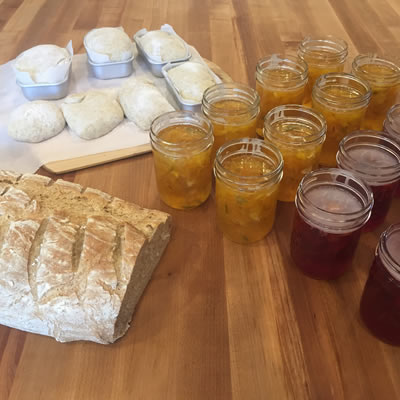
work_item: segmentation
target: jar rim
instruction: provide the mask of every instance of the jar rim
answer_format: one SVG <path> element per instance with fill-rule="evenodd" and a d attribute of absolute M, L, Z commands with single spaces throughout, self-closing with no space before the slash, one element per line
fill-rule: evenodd
<path fill-rule="evenodd" d="M 336 158 L 339 167 L 350 170 L 360 176 L 370 185 L 375 186 L 374 183 L 386 184 L 394 182 L 400 178 L 400 145 L 382 132 L 378 132 L 370 130 L 359 130 L 353 132 L 342 139 L 340 143 Z M 356 147 L 362 147 L 382 150 L 396 160 L 392 165 L 380 166 L 372 164 L 368 161 L 363 162 L 351 155 L 348 151 Z"/>
<path fill-rule="evenodd" d="M 256 67 L 256 78 L 261 84 L 265 85 L 265 82 L 271 79 L 268 75 L 268 71 L 275 71 L 278 67 L 290 71 L 294 71 L 298 73 L 298 75 L 292 79 L 292 82 L 298 82 L 296 87 L 303 85 L 308 81 L 308 66 L 306 62 L 299 57 L 294 55 L 289 55 L 277 53 L 273 53 L 258 60 Z M 286 88 L 289 82 L 285 82 L 281 83 L 276 80 L 276 77 L 272 77 L 272 83 L 277 87 Z"/>
<path fill-rule="evenodd" d="M 281 180 L 283 173 L 283 166 L 284 162 L 281 153 L 277 147 L 270 143 L 266 144 L 263 140 L 254 138 L 243 138 L 229 141 L 222 145 L 217 152 L 214 163 L 214 172 L 216 176 L 224 175 L 224 180 L 233 185 L 237 185 L 240 180 L 240 186 L 251 189 L 255 186 L 259 186 L 261 184 L 268 184 L 273 180 Z M 224 167 L 224 161 L 228 158 L 240 154 L 256 155 L 265 159 L 274 164 L 274 167 L 268 172 L 262 175 L 252 176 L 242 176 L 231 171 Z M 271 153 L 275 158 L 275 162 L 269 157 L 267 155 L 263 150 Z M 224 158 L 223 156 L 224 152 L 228 152 Z"/>
<path fill-rule="evenodd" d="M 328 65 L 335 61 L 341 64 L 345 62 L 348 54 L 348 45 L 346 41 L 331 35 L 327 35 L 318 38 L 314 38 L 307 36 L 300 42 L 298 50 L 299 56 L 304 59 L 307 57 L 307 52 L 316 51 L 313 55 L 311 60 L 307 60 L 306 62 L 311 65 Z M 323 51 L 328 49 L 331 51 Z"/>
<path fill-rule="evenodd" d="M 197 150 L 202 151 L 213 144 L 214 139 L 212 125 L 210 121 L 202 115 L 193 111 L 183 110 L 173 111 L 162 114 L 153 120 L 150 129 L 150 141 L 152 146 L 159 150 L 166 151 L 170 153 L 178 153 L 184 150 Z M 175 143 L 162 139 L 158 135 L 161 131 L 169 127 L 178 125 L 185 126 L 189 125 L 194 126 L 204 131 L 205 135 L 191 142 L 179 143 Z"/>
<path fill-rule="evenodd" d="M 278 106 L 270 110 L 264 117 L 264 138 L 270 139 L 266 136 L 269 136 L 275 140 L 287 146 L 303 146 L 312 144 L 316 142 L 323 142 L 326 136 L 327 126 L 324 116 L 319 112 L 310 108 L 295 104 L 284 105 Z M 281 137 L 287 133 L 275 129 L 273 124 L 282 120 L 295 121 L 298 125 L 301 121 L 304 126 L 312 124 L 316 131 L 302 138 L 304 140 L 298 141 L 295 140 L 290 142 Z M 284 115 L 285 111 L 290 112 L 298 113 L 298 115 Z"/>
<path fill-rule="evenodd" d="M 396 127 L 393 129 L 400 134 L 400 104 L 395 104 L 388 110 L 385 122 L 387 121 L 389 124 L 390 128 Z"/>
<path fill-rule="evenodd" d="M 389 84 L 393 84 L 400 83 L 400 67 L 393 61 L 388 58 L 380 56 L 374 53 L 368 53 L 366 54 L 360 54 L 355 57 L 352 63 L 352 73 L 361 75 L 365 80 L 377 86 L 384 86 Z M 364 71 L 362 68 L 364 64 L 372 64 L 385 66 L 391 69 L 393 73 L 387 76 L 383 76 L 378 73 Z"/>
<path fill-rule="evenodd" d="M 229 83 L 221 83 L 213 85 L 206 89 L 203 95 L 202 106 L 203 113 L 207 116 L 216 113 L 221 116 L 241 116 L 250 114 L 251 118 L 253 118 L 258 115 L 260 104 L 260 96 L 256 90 L 242 83 L 231 82 Z M 215 107 L 215 103 L 222 100 L 237 100 L 247 105 L 249 109 L 237 110 L 232 110 Z"/>
<path fill-rule="evenodd" d="M 328 232 L 343 233 L 353 231 L 362 227 L 369 219 L 374 202 L 372 192 L 367 184 L 354 174 L 348 171 L 337 168 L 323 168 L 309 172 L 304 176 L 300 183 L 296 194 L 295 201 L 296 208 L 309 223 Z M 312 189 L 323 185 L 329 185 L 336 186 L 340 189 L 346 189 L 351 195 L 359 200 L 362 206 L 360 210 L 349 212 L 338 212 L 327 210 L 311 201 L 307 196 L 307 192 Z M 322 180 L 318 185 L 318 178 L 324 176 L 333 178 L 330 180 Z M 353 182 L 351 186 L 349 182 Z"/>
<path fill-rule="evenodd" d="M 356 109 L 366 107 L 371 99 L 372 93 L 369 83 L 367 81 L 349 73 L 338 73 L 334 72 L 321 75 L 315 82 L 312 92 L 312 97 L 321 103 L 335 109 L 345 109 L 352 108 Z M 324 88 L 331 86 L 332 87 L 344 87 L 348 88 L 353 84 L 353 88 L 359 92 L 363 89 L 364 93 L 359 93 L 359 96 L 353 98 L 349 97 L 339 96 L 325 92 Z M 345 106 L 343 103 L 345 101 Z"/>

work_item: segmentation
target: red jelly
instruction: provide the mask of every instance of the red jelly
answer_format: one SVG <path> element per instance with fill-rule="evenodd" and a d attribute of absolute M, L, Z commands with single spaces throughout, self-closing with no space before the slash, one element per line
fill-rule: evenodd
<path fill-rule="evenodd" d="M 390 137 L 396 141 L 400 144 L 400 104 L 394 104 L 389 110 L 387 114 L 386 118 L 384 122 L 383 131 Z M 395 197 L 400 197 L 400 184 L 399 184 L 395 193 Z"/>
<path fill-rule="evenodd" d="M 400 345 L 400 224 L 396 224 L 391 226 L 382 234 L 378 245 L 376 251 L 375 259 L 370 271 L 368 279 L 365 286 L 361 301 L 360 310 L 361 316 L 365 324 L 374 335 L 383 341 L 398 346 Z"/>
<path fill-rule="evenodd" d="M 371 131 L 357 131 L 345 137 L 340 143 L 337 158 L 337 163 L 339 167 L 355 173 L 360 177 L 371 187 L 374 197 L 374 206 L 372 210 L 371 218 L 365 226 L 363 231 L 370 231 L 382 224 L 389 210 L 393 198 L 400 180 L 400 145 L 390 138 L 386 136 L 381 132 Z"/>
<path fill-rule="evenodd" d="M 360 237 L 361 229 L 368 219 L 370 215 L 373 203 L 372 193 L 364 182 L 350 172 L 334 168 L 317 170 L 305 175 L 298 188 L 295 201 L 296 211 L 291 238 L 291 256 L 296 265 L 307 275 L 316 279 L 335 279 L 342 275 L 351 265 L 353 256 Z"/>

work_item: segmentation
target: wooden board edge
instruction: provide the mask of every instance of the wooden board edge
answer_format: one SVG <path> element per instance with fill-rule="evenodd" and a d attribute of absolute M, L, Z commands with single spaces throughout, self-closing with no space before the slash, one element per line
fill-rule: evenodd
<path fill-rule="evenodd" d="M 118 150 L 78 157 L 71 159 L 49 162 L 42 167 L 49 172 L 56 174 L 60 174 L 82 169 L 89 167 L 95 166 L 122 159 L 147 153 L 151 151 L 151 144 L 145 144 L 137 146 Z"/>

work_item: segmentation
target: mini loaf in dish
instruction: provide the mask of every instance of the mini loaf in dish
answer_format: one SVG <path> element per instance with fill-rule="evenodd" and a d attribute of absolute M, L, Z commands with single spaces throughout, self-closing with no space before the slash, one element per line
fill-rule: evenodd
<path fill-rule="evenodd" d="M 122 27 L 105 27 L 91 30 L 86 35 L 84 39 L 84 45 L 92 61 L 97 63 L 126 61 L 132 58 L 133 54 L 133 43 Z"/>
<path fill-rule="evenodd" d="M 0 170 L 0 324 L 35 333 L 51 336 L 62 342 L 81 340 L 87 340 L 105 344 L 113 342 L 127 332 L 134 309 L 152 274 L 169 240 L 170 234 L 170 216 L 162 212 L 145 209 L 99 191 L 61 180 L 55 182 L 46 177 L 29 174 L 22 175 Z"/>
<path fill-rule="evenodd" d="M 139 39 L 142 47 L 148 56 L 156 61 L 172 61 L 186 57 L 188 52 L 185 43 L 176 34 L 160 30 L 147 32 Z"/>
<path fill-rule="evenodd" d="M 195 62 L 188 61 L 169 69 L 167 73 L 170 80 L 176 90 L 183 99 L 199 103 L 202 101 L 203 94 L 206 89 L 216 83 L 215 79 L 208 68 L 204 64 Z"/>
<path fill-rule="evenodd" d="M 11 113 L 8 125 L 8 135 L 18 141 L 33 143 L 44 141 L 60 133 L 65 128 L 65 119 L 60 109 L 55 103 L 47 101 L 42 101 L 38 100 L 21 105 Z"/>
<path fill-rule="evenodd" d="M 72 60 L 72 44 L 71 43 L 65 48 L 50 44 L 39 45 L 29 49 L 20 54 L 16 59 L 14 68 L 16 72 L 18 82 L 22 84 L 53 84 L 58 83 L 64 80 L 69 72 L 70 67 Z"/>

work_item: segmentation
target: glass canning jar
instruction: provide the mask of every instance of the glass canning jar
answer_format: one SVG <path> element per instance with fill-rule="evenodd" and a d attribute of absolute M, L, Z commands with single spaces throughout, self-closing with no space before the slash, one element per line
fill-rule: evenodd
<path fill-rule="evenodd" d="M 342 73 L 329 73 L 318 78 L 314 86 L 312 94 L 312 108 L 319 112 L 325 117 L 327 125 L 327 133 L 325 142 L 323 146 L 320 158 L 320 164 L 324 166 L 331 167 L 336 166 L 336 153 L 338 149 L 339 143 L 346 135 L 356 130 L 360 129 L 361 123 L 364 117 L 371 95 L 371 91 L 367 82 L 350 74 Z"/>
<path fill-rule="evenodd" d="M 260 109 L 260 99 L 258 93 L 253 89 L 245 85 L 238 83 L 224 83 L 211 86 L 204 93 L 202 103 L 202 113 L 212 122 L 214 138 L 213 160 L 218 149 L 226 142 L 230 140 L 248 137 L 256 137 L 256 129 L 257 119 Z"/>
<path fill-rule="evenodd" d="M 358 243 L 362 228 L 369 218 L 373 204 L 373 196 L 367 185 L 359 178 L 350 172 L 332 167 L 331 169 L 320 169 L 309 173 L 302 179 L 297 192 L 295 202 L 296 207 L 291 238 L 291 255 L 294 262 L 306 275 L 316 279 L 335 279 L 342 275 L 351 265 L 354 253 Z"/>
<path fill-rule="evenodd" d="M 394 104 L 389 110 L 386 116 L 386 118 L 383 125 L 383 129 L 385 133 L 393 139 L 400 143 L 400 104 Z"/>
<path fill-rule="evenodd" d="M 280 105 L 291 104 L 300 104 L 302 103 L 308 78 L 308 68 L 306 63 L 299 58 L 285 55 L 274 54 L 258 61 L 256 68 L 256 89 L 260 96 L 261 102 L 261 109 L 257 127 L 257 132 L 260 137 L 263 137 L 263 120 L 266 114 L 273 108 Z"/>
<path fill-rule="evenodd" d="M 390 138 L 382 134 L 382 132 L 370 131 L 356 131 L 344 138 L 340 143 L 337 155 L 337 163 L 339 167 L 352 172 L 364 180 L 370 187 L 373 193 L 374 199 L 374 206 L 369 221 L 364 227 L 364 231 L 371 231 L 381 224 L 384 220 L 388 212 L 395 192 L 400 181 L 400 145 Z"/>
<path fill-rule="evenodd" d="M 390 107 L 396 103 L 396 99 L 400 89 L 400 67 L 394 62 L 386 58 L 380 57 L 376 55 L 367 54 L 365 55 L 358 55 L 354 60 L 352 64 L 352 73 L 368 82 L 372 91 L 372 97 L 363 122 L 361 126 L 362 129 L 369 129 L 381 131 L 383 127 L 383 122 Z"/>
<path fill-rule="evenodd" d="M 400 223 L 390 226 L 381 236 L 375 252 L 375 258 L 370 270 L 368 279 L 364 288 L 361 300 L 360 309 L 360 313 L 363 320 L 368 329 L 379 339 L 390 344 L 400 346 Z"/>
<path fill-rule="evenodd" d="M 324 117 L 319 113 L 311 109 L 298 105 L 284 105 L 272 109 L 266 116 L 264 122 L 264 136 L 266 141 L 274 144 L 280 151 L 284 160 L 283 178 L 279 189 L 278 200 L 283 201 L 294 201 L 298 185 L 305 174 L 317 168 L 319 163 L 319 158 L 322 146 L 326 136 L 326 123 Z"/>
<path fill-rule="evenodd" d="M 387 114 L 383 125 L 383 129 L 384 133 L 394 140 L 400 144 L 400 104 L 394 104 L 389 110 Z M 400 183 L 395 194 L 395 197 L 400 198 Z"/>
<path fill-rule="evenodd" d="M 216 195 L 217 223 L 219 228 L 228 239 L 240 243 L 251 243 L 259 240 L 269 233 L 273 226 L 276 208 L 279 185 L 282 177 L 283 160 L 278 148 L 259 139 L 240 139 L 228 142 L 221 147 L 217 153 L 214 165 L 214 172 L 216 179 Z"/>
<path fill-rule="evenodd" d="M 211 190 L 212 176 L 212 167 L 211 154 L 213 142 L 212 126 L 210 122 L 200 114 L 189 111 L 174 111 L 163 114 L 154 120 L 150 129 L 150 138 L 154 161 L 157 184 L 161 200 L 173 208 L 182 209 L 193 208 L 205 202 L 209 196 Z"/>
<path fill-rule="evenodd" d="M 311 97 L 312 89 L 317 79 L 322 75 L 333 72 L 344 72 L 344 66 L 348 53 L 348 45 L 344 40 L 330 36 L 319 38 L 315 38 L 305 37 L 298 47 L 298 56 L 308 64 L 309 76 L 303 103 L 304 105 L 311 106 Z"/>

